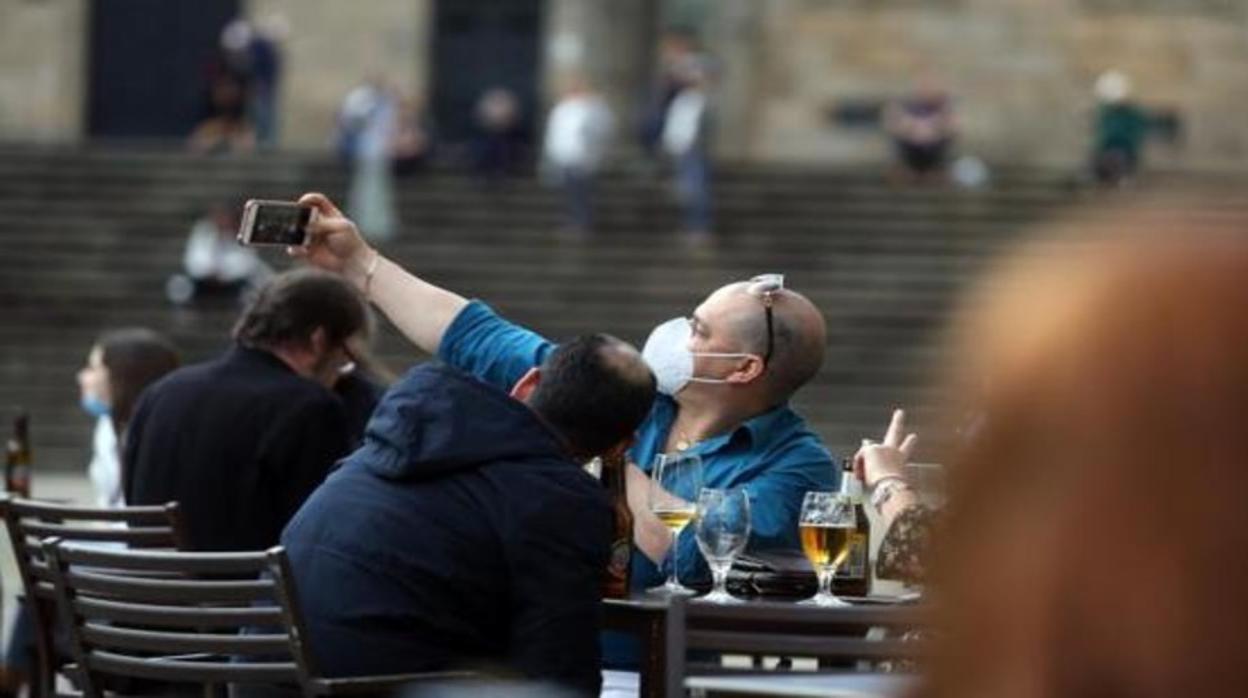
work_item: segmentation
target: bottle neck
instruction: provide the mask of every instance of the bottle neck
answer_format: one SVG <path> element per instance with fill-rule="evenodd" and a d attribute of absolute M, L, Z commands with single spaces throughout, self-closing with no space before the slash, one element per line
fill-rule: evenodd
<path fill-rule="evenodd" d="M 839 490 L 840 494 L 848 497 L 856 502 L 861 503 L 864 497 L 862 483 L 855 475 L 852 469 L 843 469 L 841 473 L 840 486 Z"/>

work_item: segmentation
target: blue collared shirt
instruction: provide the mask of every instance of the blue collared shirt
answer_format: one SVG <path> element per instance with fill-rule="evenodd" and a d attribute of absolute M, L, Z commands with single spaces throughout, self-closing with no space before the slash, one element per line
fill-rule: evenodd
<path fill-rule="evenodd" d="M 751 506 L 750 550 L 800 549 L 797 525 L 802 500 L 807 491 L 836 489 L 840 472 L 823 443 L 786 404 L 751 418 L 731 431 L 700 442 L 685 452 L 699 454 L 703 460 L 703 486 L 717 488 L 745 487 Z M 531 368 L 540 364 L 557 345 L 537 334 L 501 318 L 483 303 L 474 300 L 459 313 L 443 336 L 438 358 L 503 389 L 508 389 Z M 670 397 L 661 395 L 638 431 L 637 440 L 630 453 L 630 459 L 647 472 L 665 444 L 678 407 Z M 680 578 L 687 582 L 708 574 L 690 526 L 680 536 L 678 550 Z M 671 564 L 671 554 L 658 566 L 637 550 L 633 556 L 631 585 L 634 591 L 661 584 Z M 674 494 L 695 501 L 697 493 L 676 488 Z"/>

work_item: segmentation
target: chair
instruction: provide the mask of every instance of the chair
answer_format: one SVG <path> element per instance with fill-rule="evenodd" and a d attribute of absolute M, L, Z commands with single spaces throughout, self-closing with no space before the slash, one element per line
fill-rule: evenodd
<path fill-rule="evenodd" d="M 139 506 L 116 508 L 86 508 L 6 496 L 0 497 L 0 504 L 23 586 L 27 607 L 33 624 L 38 660 L 37 676 L 31 678 L 31 691 L 33 696 L 51 696 L 56 673 L 61 663 L 56 654 L 53 631 L 56 617 L 55 592 L 47 563 L 40 542 L 47 537 L 104 544 L 115 544 L 146 548 L 178 548 L 185 542 L 182 521 L 177 503 L 154 506 Z"/>
<path fill-rule="evenodd" d="M 871 628 L 910 630 L 925 626 L 926 612 L 920 607 L 872 605 L 825 608 L 773 602 L 754 602 L 738 605 L 720 605 L 689 602 L 680 597 L 670 601 L 665 620 L 666 628 L 667 674 L 665 678 L 666 696 L 684 695 L 684 681 L 689 673 L 722 673 L 734 670 L 717 665 L 700 664 L 689 660 L 689 652 L 703 652 L 817 658 L 822 669 L 830 662 L 847 663 L 917 659 L 922 651 L 922 643 L 899 639 L 874 639 L 867 634 Z"/>
<path fill-rule="evenodd" d="M 474 675 L 460 671 L 331 679 L 318 676 L 306 641 L 307 635 L 297 601 L 287 555 L 281 546 L 262 552 L 232 553 L 199 553 L 107 550 L 50 539 L 44 542 L 64 624 L 69 628 L 80 688 L 86 698 L 99 698 L 109 677 L 123 677 L 206 686 L 232 684 L 293 684 L 303 696 L 322 696 L 383 691 L 417 681 L 457 679 Z"/>

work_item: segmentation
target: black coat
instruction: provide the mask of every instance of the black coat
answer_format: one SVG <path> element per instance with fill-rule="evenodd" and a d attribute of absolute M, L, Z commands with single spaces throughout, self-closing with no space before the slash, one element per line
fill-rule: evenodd
<path fill-rule="evenodd" d="M 126 434 L 123 463 L 124 492 L 128 504 L 156 504 L 178 500 L 186 520 L 190 548 L 198 550 L 260 550 L 277 544 L 283 526 L 348 448 L 347 426 L 341 401 L 320 384 L 300 376 L 272 353 L 235 346 L 220 359 L 176 370 L 143 391 Z"/>
<path fill-rule="evenodd" d="M 332 676 L 396 673 L 465 666 L 502 668 L 597 695 L 600 682 L 599 614 L 601 577 L 610 544 L 612 509 L 600 484 L 566 456 L 557 438 L 527 406 L 503 392 L 449 367 L 428 365 L 414 369 L 386 393 L 369 422 L 363 447 L 350 456 L 305 503 L 283 534 L 308 627 L 311 648 L 321 671 Z"/>

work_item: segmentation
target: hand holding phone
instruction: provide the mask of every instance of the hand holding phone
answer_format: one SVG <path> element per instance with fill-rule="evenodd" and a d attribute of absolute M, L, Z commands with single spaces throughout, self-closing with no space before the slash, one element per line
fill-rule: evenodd
<path fill-rule="evenodd" d="M 313 207 L 286 201 L 258 200 L 253 199 L 246 202 L 237 239 L 242 245 L 273 245 L 291 247 L 297 247 L 305 245 L 308 239 L 308 227 L 317 213 Z"/>

